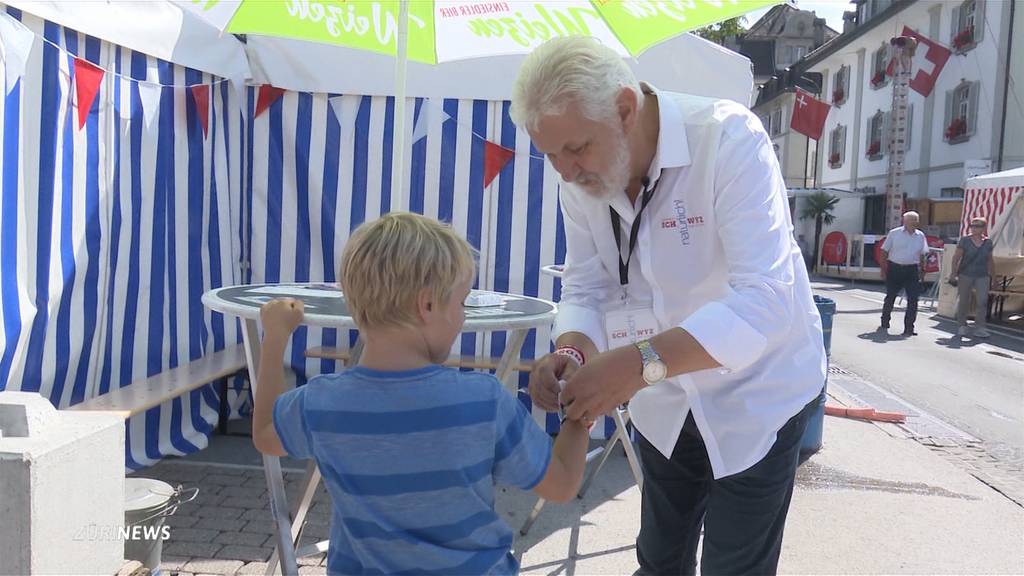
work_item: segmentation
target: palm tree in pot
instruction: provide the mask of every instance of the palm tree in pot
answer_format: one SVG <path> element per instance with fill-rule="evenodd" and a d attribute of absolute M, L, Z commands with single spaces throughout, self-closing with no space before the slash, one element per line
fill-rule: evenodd
<path fill-rule="evenodd" d="M 839 201 L 838 197 L 832 195 L 822 191 L 818 191 L 808 196 L 806 205 L 801 212 L 800 220 L 814 219 L 815 223 L 815 229 L 813 251 L 813 261 L 816 267 L 819 262 L 819 254 L 820 238 L 823 226 L 829 226 L 833 224 L 835 220 L 835 216 L 833 211 Z"/>

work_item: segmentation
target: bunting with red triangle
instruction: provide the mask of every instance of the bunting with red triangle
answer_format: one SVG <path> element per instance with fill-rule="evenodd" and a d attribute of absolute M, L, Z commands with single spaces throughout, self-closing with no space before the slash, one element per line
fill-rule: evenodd
<path fill-rule="evenodd" d="M 86 120 L 94 102 L 104 75 L 104 70 L 81 58 L 74 58 L 74 78 L 78 109 L 79 130 L 84 127 Z"/>
<path fill-rule="evenodd" d="M 208 135 L 209 110 L 209 86 L 205 85 L 194 85 L 189 88 L 196 107 L 196 112 L 203 132 L 204 140 Z"/>
<path fill-rule="evenodd" d="M 515 155 L 514 151 L 494 143 L 485 139 L 485 158 L 484 187 L 488 187 L 495 178 Z"/>
<path fill-rule="evenodd" d="M 286 90 L 274 87 L 268 84 L 264 84 L 259 87 L 257 102 L 254 117 L 258 117 L 282 96 Z"/>

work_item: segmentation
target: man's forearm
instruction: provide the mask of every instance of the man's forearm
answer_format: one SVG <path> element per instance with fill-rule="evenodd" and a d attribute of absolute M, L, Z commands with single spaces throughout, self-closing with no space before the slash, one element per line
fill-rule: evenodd
<path fill-rule="evenodd" d="M 581 332 L 570 331 L 563 334 L 556 339 L 556 347 L 569 345 L 578 348 L 583 354 L 585 358 L 591 358 L 599 353 L 596 346 L 590 338 Z"/>
<path fill-rule="evenodd" d="M 285 392 L 283 357 L 287 342 L 268 339 L 262 343 L 256 390 L 255 404 L 253 412 L 253 430 L 262 430 L 272 425 L 274 403 L 279 396 Z"/>

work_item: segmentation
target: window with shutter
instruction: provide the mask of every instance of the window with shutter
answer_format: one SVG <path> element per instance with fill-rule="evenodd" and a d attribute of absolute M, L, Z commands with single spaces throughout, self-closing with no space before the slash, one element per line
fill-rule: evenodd
<path fill-rule="evenodd" d="M 840 147 L 840 164 L 845 163 L 846 155 L 845 156 L 846 148 L 847 134 L 847 130 L 846 126 L 841 126 Z"/>
<path fill-rule="evenodd" d="M 869 119 L 868 126 L 866 148 L 866 156 L 871 160 L 876 160 L 881 158 L 883 154 L 883 134 L 885 119 L 885 113 L 879 111 Z"/>
<path fill-rule="evenodd" d="M 879 89 L 888 85 L 887 64 L 888 48 L 884 43 L 879 49 L 874 52 L 872 59 L 872 75 L 869 82 L 870 86 L 874 89 Z"/>
<path fill-rule="evenodd" d="M 969 137 L 975 134 L 978 123 L 978 103 L 980 88 L 980 81 L 978 82 L 973 82 L 968 85 L 967 98 L 967 136 Z"/>
<path fill-rule="evenodd" d="M 980 83 L 963 81 L 956 88 L 947 92 L 946 123 L 944 138 L 949 144 L 955 144 L 966 141 L 975 133 L 977 121 L 977 102 Z"/>
<path fill-rule="evenodd" d="M 982 15 L 983 0 L 967 0 L 953 9 L 951 21 L 952 25 L 951 38 L 950 42 L 955 52 L 962 54 L 974 48 L 979 42 L 984 26 Z"/>

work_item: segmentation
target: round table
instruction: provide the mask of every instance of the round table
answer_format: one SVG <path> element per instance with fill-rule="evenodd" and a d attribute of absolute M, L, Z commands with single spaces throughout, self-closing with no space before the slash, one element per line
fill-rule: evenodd
<path fill-rule="evenodd" d="M 211 290 L 203 294 L 202 303 L 211 310 L 243 320 L 243 338 L 251 386 L 255 397 L 260 349 L 258 324 L 261 306 L 274 298 L 289 297 L 298 299 L 304 302 L 303 325 L 354 330 L 356 325 L 348 310 L 343 293 L 337 285 L 320 283 L 292 283 L 288 284 L 261 284 L 230 286 Z M 529 331 L 534 328 L 551 324 L 557 312 L 556 304 L 538 298 L 487 291 L 473 291 L 474 294 L 489 294 L 500 298 L 501 303 L 493 306 L 467 307 L 463 332 L 510 331 L 495 374 L 501 382 L 516 388 L 510 378 L 513 374 L 521 348 Z M 285 494 L 283 477 L 278 456 L 263 455 L 277 543 L 275 555 L 269 561 L 268 572 L 275 570 L 279 557 L 285 574 L 294 574 L 297 570 L 296 556 L 326 552 L 326 543 L 322 542 L 296 552 L 295 548 L 298 532 L 295 527 L 302 526 L 320 479 L 315 460 L 309 463 L 300 492 L 300 499 L 293 521 L 289 521 L 289 508 Z M 361 339 L 351 353 L 349 365 L 355 364 L 362 349 Z"/>

